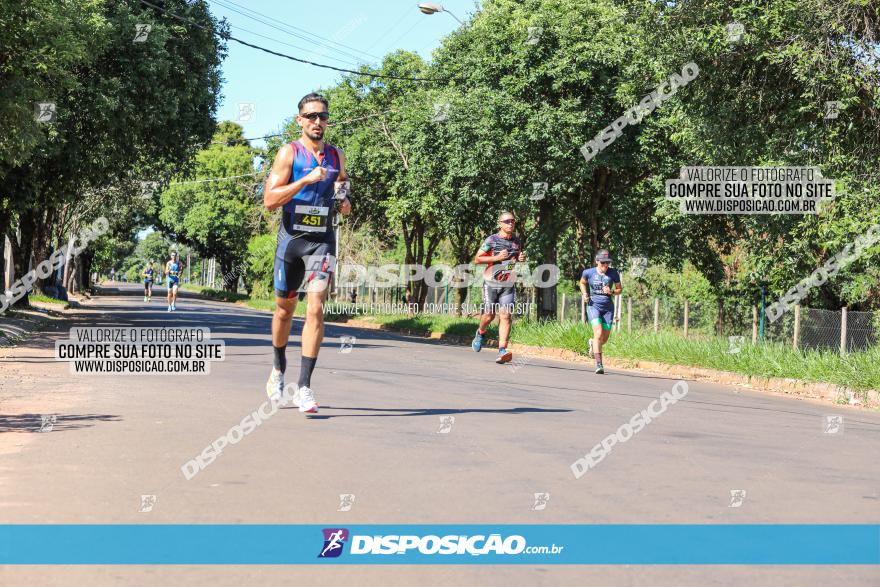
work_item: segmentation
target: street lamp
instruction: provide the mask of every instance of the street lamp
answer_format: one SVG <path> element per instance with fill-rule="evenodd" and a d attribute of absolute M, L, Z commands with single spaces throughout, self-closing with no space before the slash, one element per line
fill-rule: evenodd
<path fill-rule="evenodd" d="M 450 11 L 439 4 L 433 3 L 424 2 L 418 4 L 418 8 L 423 14 L 430 15 L 434 14 L 438 12 L 446 12 L 450 14 L 456 21 L 463 25 L 463 22 L 459 19 Z"/>

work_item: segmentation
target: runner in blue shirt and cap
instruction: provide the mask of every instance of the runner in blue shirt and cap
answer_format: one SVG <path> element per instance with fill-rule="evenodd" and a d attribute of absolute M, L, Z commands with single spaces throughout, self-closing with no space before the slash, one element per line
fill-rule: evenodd
<path fill-rule="evenodd" d="M 607 249 L 600 249 L 595 256 L 596 266 L 583 271 L 579 284 L 584 301 L 588 304 L 587 309 L 587 315 L 593 331 L 593 336 L 590 340 L 588 353 L 591 358 L 596 357 L 596 374 L 603 374 L 604 370 L 602 362 L 602 345 L 607 342 L 611 332 L 615 311 L 613 296 L 621 294 L 622 288 L 620 276 L 616 269 L 610 268 L 611 258 Z"/>

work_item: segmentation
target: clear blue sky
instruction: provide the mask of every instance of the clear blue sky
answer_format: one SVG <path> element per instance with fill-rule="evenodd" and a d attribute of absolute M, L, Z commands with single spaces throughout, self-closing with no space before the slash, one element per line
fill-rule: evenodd
<path fill-rule="evenodd" d="M 414 0 L 337 0 L 310 3 L 285 0 L 207 0 L 216 19 L 225 18 L 231 26 L 230 34 L 245 41 L 300 58 L 348 69 L 357 69 L 358 62 L 376 63 L 386 54 L 400 48 L 416 52 L 428 59 L 443 37 L 461 25 L 448 13 L 423 15 Z M 307 93 L 337 84 L 343 73 L 298 63 L 229 41 L 227 45 L 228 53 L 222 65 L 223 84 L 221 104 L 217 114 L 219 120 L 232 120 L 242 125 L 248 139 L 277 132 L 294 113 L 299 99 Z M 464 21 L 476 8 L 472 0 L 451 0 L 441 4 Z M 239 103 L 253 103 L 255 110 L 250 121 L 239 120 Z M 154 229 L 148 228 L 137 235 L 141 239 Z M 255 147 L 263 146 L 265 141 L 253 141 Z M 309 33 L 323 38 L 310 40 Z"/>
<path fill-rule="evenodd" d="M 349 69 L 357 69 L 358 62 L 377 63 L 383 55 L 397 49 L 413 50 L 428 59 L 443 37 L 460 26 L 449 13 L 425 15 L 418 11 L 416 0 L 335 0 L 309 3 L 280 0 L 207 0 L 215 18 L 226 18 L 231 26 L 231 34 L 246 41 L 301 58 Z M 218 119 L 236 121 L 244 127 L 246 138 L 257 137 L 276 132 L 294 112 L 296 103 L 304 95 L 319 88 L 332 86 L 341 78 L 341 73 L 294 62 L 229 41 L 228 54 L 222 65 L 224 81 Z M 451 0 L 441 3 L 463 21 L 475 10 L 473 0 Z M 239 120 L 239 103 L 253 103 L 255 110 L 251 121 Z M 333 41 L 310 42 L 308 32 Z M 268 24 L 259 22 L 248 16 L 266 20 Z M 260 141 L 253 146 L 263 146 Z"/>

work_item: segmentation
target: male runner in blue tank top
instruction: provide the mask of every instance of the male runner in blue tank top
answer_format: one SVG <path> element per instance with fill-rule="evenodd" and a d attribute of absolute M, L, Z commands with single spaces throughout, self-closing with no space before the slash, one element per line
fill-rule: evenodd
<path fill-rule="evenodd" d="M 177 251 L 172 251 L 170 260 L 166 263 L 165 272 L 167 277 L 168 301 L 168 312 L 176 311 L 176 303 L 180 281 L 180 277 L 183 268 L 181 262 L 179 261 Z"/>
<path fill-rule="evenodd" d="M 604 369 L 602 362 L 602 345 L 607 342 L 611 332 L 615 310 L 612 296 L 621 294 L 622 288 L 620 276 L 616 269 L 610 268 L 611 258 L 607 249 L 600 249 L 595 256 L 596 266 L 583 271 L 579 284 L 584 301 L 588 303 L 587 310 L 588 320 L 592 327 L 593 337 L 589 342 L 588 354 L 596 359 L 596 374 L 604 374 Z"/>
<path fill-rule="evenodd" d="M 302 285 L 307 292 L 307 311 L 302 333 L 301 369 L 293 400 L 301 413 L 317 413 L 318 406 L 311 388 L 311 378 L 323 337 L 324 327 L 323 304 L 327 296 L 330 276 L 334 269 L 335 234 L 331 222 L 331 215 L 337 202 L 334 193 L 334 182 L 347 180 L 344 155 L 340 149 L 324 143 L 323 136 L 329 120 L 328 102 L 322 95 L 311 93 L 299 100 L 297 120 L 303 131 L 300 139 L 281 147 L 275 159 L 264 189 L 264 205 L 270 210 L 282 207 L 282 217 L 278 235 L 274 269 L 276 308 L 272 321 L 273 367 L 266 385 L 268 397 L 277 400 L 283 396 L 286 362 L 285 354 L 299 291 Z M 347 197 L 338 203 L 340 214 L 347 215 L 352 209 Z"/>

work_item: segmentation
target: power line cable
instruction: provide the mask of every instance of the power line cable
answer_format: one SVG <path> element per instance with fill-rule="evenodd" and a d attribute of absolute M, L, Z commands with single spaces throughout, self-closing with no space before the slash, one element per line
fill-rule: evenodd
<path fill-rule="evenodd" d="M 239 30 L 268 40 L 300 50 L 309 52 L 309 49 L 288 43 L 250 30 L 239 26 L 240 25 L 230 25 Z M 325 57 L 337 62 L 356 67 L 360 66 L 362 62 L 356 62 L 348 61 L 335 57 L 321 54 Z"/>
<path fill-rule="evenodd" d="M 435 82 L 442 82 L 446 79 L 440 78 L 422 78 L 390 75 L 351 70 L 314 62 L 282 53 L 250 43 L 232 36 L 224 32 L 221 37 L 258 50 L 280 57 L 321 68 L 368 77 L 375 79 L 390 79 L 402 81 Z M 182 22 L 189 24 L 206 31 L 214 32 L 204 26 L 188 19 L 146 0 L 141 0 L 142 3 L 174 18 Z"/>
<path fill-rule="evenodd" d="M 405 20 L 407 16 L 415 13 L 409 5 L 408 7 L 404 9 L 404 12 L 400 18 L 388 29 L 373 42 L 367 49 L 368 50 L 372 49 L 375 45 L 384 39 L 386 39 L 390 34 L 399 24 Z"/>
<path fill-rule="evenodd" d="M 230 25 L 235 28 L 271 40 L 275 41 L 300 50 L 318 54 L 329 59 L 355 66 L 360 66 L 364 61 L 357 56 L 328 46 L 327 48 L 346 56 L 349 59 L 343 59 L 315 50 L 294 45 L 245 29 L 238 25 Z M 282 28 L 271 23 L 249 15 L 223 3 L 218 0 L 212 0 L 227 9 L 286 34 L 311 43 L 315 43 L 315 41 L 306 37 L 292 33 Z"/>
<path fill-rule="evenodd" d="M 390 44 L 388 48 L 385 52 L 387 52 L 394 49 L 396 44 L 413 30 L 417 26 L 422 23 L 422 19 L 417 19 L 410 28 L 409 28 Z"/>
<path fill-rule="evenodd" d="M 359 55 L 354 55 L 326 45 L 326 43 L 331 43 L 339 46 L 376 59 L 381 59 L 378 56 L 371 54 L 366 51 L 358 49 L 316 34 L 296 26 L 282 23 L 278 25 L 270 25 L 296 37 L 310 42 L 320 41 L 316 44 L 324 45 L 327 48 L 347 55 L 357 59 Z M 231 9 L 228 5 L 235 6 L 252 14 L 265 18 L 274 19 L 274 17 L 259 12 L 230 0 L 208 0 L 220 4 Z M 299 33 L 291 32 L 291 30 L 301 32 Z M 257 18 L 245 15 L 256 20 Z M 260 19 L 259 22 L 265 22 Z M 302 35 L 308 35 L 304 38 Z M 308 38 L 309 37 L 314 37 L 314 39 Z"/>

